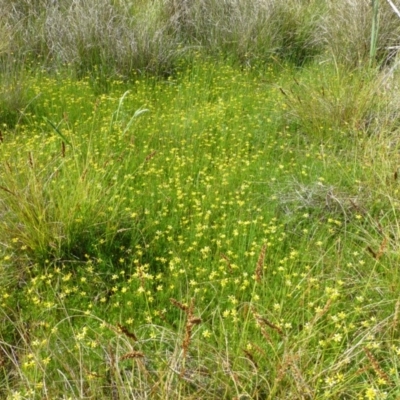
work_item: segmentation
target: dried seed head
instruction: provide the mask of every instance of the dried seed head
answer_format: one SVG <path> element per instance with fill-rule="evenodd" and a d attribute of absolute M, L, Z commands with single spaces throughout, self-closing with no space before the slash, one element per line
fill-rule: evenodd
<path fill-rule="evenodd" d="M 179 308 L 184 311 L 187 312 L 189 308 L 185 305 L 181 303 L 175 299 L 174 298 L 170 298 L 170 302 L 175 306 L 178 308 Z"/>
<path fill-rule="evenodd" d="M 120 359 L 121 360 L 131 359 L 136 358 L 144 358 L 144 353 L 137 351 L 131 351 L 133 352 L 129 352 L 123 355 Z"/>
<path fill-rule="evenodd" d="M 189 319 L 189 323 L 193 325 L 196 325 L 201 323 L 202 322 L 201 318 L 195 317 L 193 317 Z"/>
<path fill-rule="evenodd" d="M 255 278 L 257 283 L 260 283 L 263 275 L 263 270 L 265 258 L 265 256 L 267 244 L 265 243 L 262 248 L 258 259 L 255 274 Z"/>
<path fill-rule="evenodd" d="M 373 369 L 378 376 L 384 381 L 388 384 L 391 383 L 391 380 L 387 373 L 382 369 L 378 361 L 373 355 L 369 349 L 365 347 L 364 350 L 370 362 Z"/>
<path fill-rule="evenodd" d="M 125 327 L 120 324 L 117 325 L 123 334 L 124 334 L 129 338 L 135 341 L 139 341 L 138 340 L 136 336 L 133 332 L 131 332 Z"/>

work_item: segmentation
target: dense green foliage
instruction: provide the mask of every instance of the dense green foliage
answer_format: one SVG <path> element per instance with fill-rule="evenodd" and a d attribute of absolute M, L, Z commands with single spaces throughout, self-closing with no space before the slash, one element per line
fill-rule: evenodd
<path fill-rule="evenodd" d="M 10 399 L 394 399 L 400 395 L 399 286 L 399 130 L 396 58 L 386 51 L 400 25 L 384 5 L 375 45 L 377 69 L 371 67 L 369 47 L 372 13 L 365 2 L 290 1 L 286 2 L 197 1 L 77 2 L 1 1 L 3 26 L 19 20 L 12 33 L 1 47 L 0 138 L 0 397 Z M 354 30 L 351 38 L 338 34 L 344 25 Z M 66 26 L 56 34 L 60 18 Z"/>

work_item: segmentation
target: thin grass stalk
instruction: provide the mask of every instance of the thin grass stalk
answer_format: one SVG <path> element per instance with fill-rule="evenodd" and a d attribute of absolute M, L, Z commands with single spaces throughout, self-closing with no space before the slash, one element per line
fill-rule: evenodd
<path fill-rule="evenodd" d="M 374 66 L 375 64 L 376 59 L 377 45 L 379 30 L 379 0 L 372 0 L 373 13 L 372 22 L 371 34 L 370 51 L 369 64 L 370 68 Z"/>

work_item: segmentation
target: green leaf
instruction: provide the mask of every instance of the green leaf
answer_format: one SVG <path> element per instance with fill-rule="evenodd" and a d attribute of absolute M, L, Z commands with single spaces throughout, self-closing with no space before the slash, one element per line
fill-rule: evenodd
<path fill-rule="evenodd" d="M 47 123 L 51 125 L 51 126 L 54 130 L 65 142 L 67 144 L 72 147 L 72 145 L 70 141 L 63 135 L 55 124 L 51 121 L 45 117 L 43 115 L 43 118 Z"/>

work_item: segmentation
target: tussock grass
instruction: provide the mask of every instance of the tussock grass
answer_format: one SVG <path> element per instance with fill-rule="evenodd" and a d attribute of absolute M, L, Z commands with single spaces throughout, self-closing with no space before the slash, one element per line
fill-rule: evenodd
<path fill-rule="evenodd" d="M 378 10 L 379 28 L 373 28 L 373 10 L 369 1 L 341 0 L 333 3 L 292 0 L 284 2 L 272 0 L 260 0 L 251 2 L 231 0 L 222 2 L 213 0 L 169 1 L 114 2 L 109 0 L 76 2 L 69 0 L 58 1 L 2 0 L 0 5 L 3 12 L 4 39 L 1 52 L 11 53 L 19 60 L 39 58 L 45 65 L 54 69 L 66 64 L 73 66 L 77 74 L 81 75 L 96 68 L 100 76 L 115 73 L 129 77 L 131 70 L 152 72 L 164 75 L 173 73 L 183 55 L 190 58 L 193 51 L 201 49 L 209 54 L 231 58 L 242 64 L 264 64 L 277 57 L 301 66 L 317 57 L 336 59 L 339 63 L 354 67 L 370 58 L 372 34 L 375 38 L 374 43 L 377 65 L 391 62 L 396 54 L 398 43 L 399 29 L 397 17 L 386 2 L 382 2 Z"/>
<path fill-rule="evenodd" d="M 0 114 L 0 124 L 13 127 L 19 122 L 24 111 L 29 104 L 30 101 L 27 88 L 24 81 L 24 75 L 20 73 L 16 73 L 13 77 L 6 73 L 3 73 L 2 78 L 2 90 L 0 96 L 0 105 L 1 109 Z"/>
<path fill-rule="evenodd" d="M 300 125 L 306 134 L 310 132 L 331 135 L 333 132 L 340 135 L 349 136 L 370 134 L 374 134 L 374 129 L 382 123 L 379 113 L 380 107 L 384 107 L 381 94 L 380 82 L 375 77 L 373 73 L 370 77 L 368 72 L 353 70 L 341 67 L 326 66 L 323 70 L 317 68 L 309 70 L 309 77 L 302 73 L 302 80 L 293 79 L 293 83 L 289 90 L 280 89 L 286 100 L 289 112 L 289 122 Z M 385 119 L 387 114 L 385 108 L 383 114 Z"/>
<path fill-rule="evenodd" d="M 113 237 L 124 237 L 134 230 L 128 207 L 124 210 L 120 208 L 122 204 L 121 200 L 125 195 L 118 190 L 118 195 L 114 197 L 115 183 L 119 176 L 123 176 L 120 188 L 128 186 L 135 173 L 133 169 L 124 170 L 124 162 L 129 156 L 129 141 L 124 135 L 124 127 L 121 114 L 122 100 L 102 134 L 94 138 L 96 113 L 91 115 L 92 126 L 78 137 L 73 135 L 74 127 L 69 121 L 68 113 L 64 112 L 62 118 L 56 124 L 47 119 L 38 119 L 37 124 L 48 130 L 47 134 L 40 132 L 28 138 L 22 129 L 14 143 L 18 152 L 18 157 L 10 157 L 7 152 L 2 155 L 3 178 L 1 188 L 4 197 L 3 208 L 4 223 L 2 229 L 5 235 L 10 235 L 23 247 L 39 257 L 61 259 L 65 251 L 69 254 L 76 252 L 77 257 L 83 256 L 84 248 L 91 240 L 92 234 L 108 241 Z M 107 143 L 107 148 L 100 149 L 95 141 L 113 131 L 120 130 L 120 138 Z M 91 105 L 93 113 L 100 102 Z M 84 84 L 80 96 L 85 96 Z M 96 176 L 102 176 L 100 185 Z M 25 118 L 32 118 L 28 113 Z M 113 214 L 118 222 L 113 221 Z"/>
<path fill-rule="evenodd" d="M 367 62 L 370 56 L 371 44 L 371 37 L 374 33 L 373 30 L 374 10 L 372 2 L 366 1 L 340 0 L 336 2 L 331 2 L 327 4 L 326 12 L 323 17 L 319 26 L 320 32 L 320 37 L 325 43 L 327 51 L 340 63 L 355 67 L 362 63 Z M 379 27 L 376 33 L 376 60 L 378 65 L 392 62 L 397 53 L 399 25 L 398 18 L 385 0 L 379 3 L 378 15 Z"/>
<path fill-rule="evenodd" d="M 230 55 L 244 63 L 251 63 L 258 59 L 266 61 L 275 55 L 302 64 L 318 52 L 318 47 L 313 45 L 313 31 L 316 27 L 318 8 L 313 4 L 305 8 L 300 2 L 294 1 L 284 3 L 272 1 L 258 1 L 250 3 L 239 1 L 220 2 L 212 0 L 182 2 L 170 1 L 168 10 L 177 33 L 178 37 L 182 37 L 184 43 L 197 44 L 213 54 L 225 53 Z"/>

